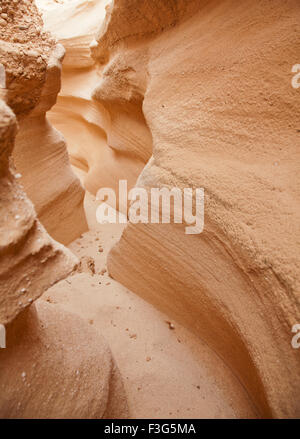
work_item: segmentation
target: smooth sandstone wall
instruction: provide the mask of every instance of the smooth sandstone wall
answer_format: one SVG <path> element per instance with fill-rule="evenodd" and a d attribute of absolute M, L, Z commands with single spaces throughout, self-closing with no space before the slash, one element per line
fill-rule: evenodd
<path fill-rule="evenodd" d="M 262 416 L 297 417 L 300 412 L 299 354 L 291 346 L 292 326 L 300 320 L 299 297 L 299 269 L 297 265 L 297 241 L 299 237 L 299 186 L 296 181 L 299 170 L 299 153 L 297 148 L 299 109 L 297 91 L 291 87 L 291 68 L 297 61 L 299 45 L 296 32 L 300 11 L 297 1 L 264 3 L 249 1 L 191 1 L 187 11 L 179 0 L 167 4 L 116 0 L 92 48 L 93 57 L 100 64 L 105 64 L 102 81 L 93 94 L 110 112 L 111 104 L 109 96 L 114 92 L 114 102 L 124 103 L 123 107 L 133 119 L 135 114 L 130 103 L 124 101 L 124 89 L 134 98 L 134 91 L 143 89 L 140 104 L 153 141 L 153 157 L 139 177 L 138 184 L 148 188 L 162 185 L 184 187 L 203 187 L 205 191 L 205 230 L 200 236 L 186 236 L 182 226 L 168 225 L 129 225 L 109 257 L 108 264 L 110 275 L 183 323 L 211 345 L 235 372 L 248 391 Z M 108 137 L 114 137 L 114 126 L 110 126 Z M 117 70 L 120 58 L 124 68 Z M 128 146 L 123 138 L 123 149 Z"/>

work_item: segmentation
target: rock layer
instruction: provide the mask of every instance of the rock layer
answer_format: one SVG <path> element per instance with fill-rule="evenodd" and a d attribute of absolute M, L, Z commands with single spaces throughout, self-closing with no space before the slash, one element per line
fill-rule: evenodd
<path fill-rule="evenodd" d="M 100 64 L 106 63 L 102 80 L 93 95 L 111 112 L 111 101 L 120 103 L 120 118 L 124 111 L 128 120 L 136 122 L 136 112 L 132 102 L 138 103 L 153 140 L 153 156 L 139 178 L 137 185 L 147 187 L 203 187 L 205 191 L 205 226 L 202 235 L 188 236 L 181 225 L 129 225 L 108 258 L 109 270 L 112 276 L 191 329 L 210 344 L 233 369 L 247 389 L 262 416 L 295 417 L 300 413 L 299 354 L 291 345 L 291 327 L 300 320 L 299 297 L 300 274 L 297 265 L 297 247 L 299 240 L 299 187 L 296 176 L 299 171 L 299 158 L 296 145 L 299 114 L 296 91 L 291 86 L 291 67 L 296 63 L 299 44 L 296 34 L 300 11 L 297 0 L 275 1 L 271 5 L 253 1 L 217 0 L 183 2 L 178 0 L 154 3 L 116 0 L 92 47 L 93 57 Z M 119 138 L 118 124 L 109 126 L 108 138 Z M 135 123 L 128 122 L 127 129 L 132 137 L 140 138 Z M 131 151 L 134 143 L 122 137 L 121 148 Z"/>
<path fill-rule="evenodd" d="M 60 88 L 60 63 L 64 54 L 63 48 L 55 43 L 48 33 L 43 30 L 42 22 L 33 1 L 22 0 L 18 2 L 4 2 L 2 6 L 2 13 L 8 16 L 0 30 L 1 47 L 0 52 L 0 61 L 5 67 L 7 80 L 8 98 L 7 102 L 17 116 L 20 128 L 18 134 L 13 155 L 18 171 L 21 175 L 21 180 L 28 195 L 33 202 L 40 220 L 53 237 L 63 243 L 67 244 L 81 234 L 87 227 L 82 205 L 84 193 L 79 181 L 73 173 L 70 167 L 64 139 L 49 123 L 46 118 L 46 113 L 55 103 L 57 94 Z"/>
<path fill-rule="evenodd" d="M 0 205 L 1 214 L 0 231 L 0 321 L 4 325 L 10 322 L 25 308 L 41 295 L 45 289 L 68 274 L 75 267 L 76 259 L 72 253 L 50 238 L 38 220 L 33 206 L 15 177 L 20 177 L 9 166 L 9 157 L 13 148 L 16 131 L 16 118 L 10 109 L 0 99 L 0 142 L 1 146 Z"/>
<path fill-rule="evenodd" d="M 16 146 L 14 150 L 14 160 L 16 167 L 22 174 L 22 182 L 35 207 L 40 220 L 52 236 L 61 243 L 68 244 L 81 234 L 87 227 L 83 209 L 83 202 L 84 192 L 80 182 L 71 169 L 65 141 L 61 133 L 52 127 L 45 114 L 55 102 L 60 86 L 60 74 L 61 70 L 60 63 L 64 53 L 62 46 L 57 45 L 51 54 L 47 67 L 46 80 L 39 103 L 29 116 L 19 121 L 20 129 L 16 141 Z M 33 169 L 35 178 L 31 178 Z M 37 190 L 37 182 L 39 190 Z"/>
<path fill-rule="evenodd" d="M 75 266 L 77 259 L 69 250 L 53 240 L 47 233 L 38 220 L 33 206 L 17 181 L 18 176 L 9 165 L 9 156 L 12 151 L 16 128 L 16 119 L 11 109 L 0 98 L 0 266 L 0 323 L 6 326 L 6 349 L 0 349 L 0 418 L 111 418 L 128 416 L 127 402 L 124 392 L 122 380 L 106 342 L 81 319 L 43 302 L 39 303 L 36 308 L 32 304 L 45 290 L 68 274 Z"/>
<path fill-rule="evenodd" d="M 121 378 L 106 342 L 80 318 L 43 302 L 32 304 L 45 290 L 71 272 L 78 262 L 73 253 L 50 237 L 38 219 L 33 205 L 19 182 L 21 177 L 28 193 L 35 201 L 44 223 L 51 220 L 53 234 L 66 243 L 80 232 L 83 222 L 82 199 L 83 191 L 70 169 L 64 142 L 46 121 L 45 114 L 55 100 L 59 85 L 59 61 L 63 52 L 41 29 L 41 21 L 32 0 L 2 1 L 1 9 L 0 79 L 1 83 L 0 106 L 0 323 L 6 327 L 6 348 L 0 350 L 0 418 L 84 418 L 119 417 L 128 416 L 127 403 Z M 17 117 L 21 128 L 18 152 L 15 156 L 18 167 L 16 172 L 12 157 L 17 127 Z M 72 225 L 67 218 L 72 213 L 75 226 L 70 230 Z M 59 155 L 59 164 L 54 171 L 50 171 Z M 51 212 L 49 216 L 42 210 L 46 206 Z M 46 184 L 51 172 L 53 180 Z M 24 174 L 22 179 L 20 168 Z"/>
<path fill-rule="evenodd" d="M 88 1 L 72 0 L 58 3 L 38 1 L 46 27 L 65 46 L 66 56 L 63 64 L 62 81 L 62 88 L 57 101 L 49 116 L 50 120 L 57 129 L 62 132 L 67 140 L 71 163 L 86 172 L 83 182 L 86 189 L 95 195 L 100 187 L 111 187 L 118 191 L 118 178 L 127 178 L 129 187 L 134 185 L 140 173 L 151 154 L 151 136 L 145 122 L 141 107 L 143 92 L 127 90 L 122 103 L 112 87 L 109 91 L 109 100 L 105 97 L 105 108 L 101 103 L 100 94 L 94 99 L 93 92 L 99 81 L 99 76 L 101 69 L 90 56 L 90 46 L 99 26 L 105 15 L 105 10 L 109 10 L 108 1 L 98 0 Z M 103 80 L 112 84 L 111 78 L 119 75 L 118 71 L 123 66 L 120 58 L 114 67 L 101 76 Z M 127 89 L 130 73 L 128 72 L 126 83 L 123 84 L 123 90 Z M 127 111 L 127 103 L 131 105 L 132 111 Z M 133 124 L 136 134 L 132 135 Z M 123 144 L 127 146 L 124 150 Z"/>
<path fill-rule="evenodd" d="M 8 336 L 8 344 L 6 349 L 0 351 L 0 418 L 41 418 L 46 419 L 69 418 L 120 418 L 128 416 L 127 403 L 120 375 L 107 344 L 96 331 L 80 318 L 63 310 L 59 306 L 50 304 L 40 300 L 16 320 L 7 328 Z"/>

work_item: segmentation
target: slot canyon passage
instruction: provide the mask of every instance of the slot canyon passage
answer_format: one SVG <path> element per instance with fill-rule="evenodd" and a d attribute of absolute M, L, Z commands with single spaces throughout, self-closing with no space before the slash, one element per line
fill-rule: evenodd
<path fill-rule="evenodd" d="M 113 0 L 0 0 L 0 322 L 6 333 L 6 347 L 0 350 L 0 418 L 296 418 L 300 416 L 300 349 L 292 343 L 294 326 L 300 323 L 299 219 L 299 174 L 300 90 L 292 85 L 292 67 L 300 63 L 300 4 L 298 0 Z M 119 180 L 127 180 L 129 188 L 205 188 L 204 232 L 193 235 L 185 234 L 185 224 L 98 224 L 96 217 L 98 189 L 111 187 L 118 194 Z"/>

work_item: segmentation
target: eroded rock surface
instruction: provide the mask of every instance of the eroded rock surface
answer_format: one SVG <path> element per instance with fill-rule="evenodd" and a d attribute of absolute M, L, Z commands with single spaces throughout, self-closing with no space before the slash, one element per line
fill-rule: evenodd
<path fill-rule="evenodd" d="M 58 306 L 40 300 L 15 321 L 7 328 L 8 336 L 8 344 L 6 349 L 0 351 L 0 418 L 44 418 L 48 419 L 59 418 L 87 418 L 91 419 L 123 417 L 128 417 L 127 403 L 121 377 L 113 359 L 109 348 L 98 332 L 79 317 L 65 311 Z"/>
<path fill-rule="evenodd" d="M 0 322 L 5 325 L 10 322 L 25 308 L 41 295 L 45 289 L 68 274 L 74 267 L 77 261 L 71 252 L 58 243 L 51 239 L 37 218 L 33 205 L 27 197 L 23 189 L 18 182 L 20 176 L 9 165 L 9 158 L 13 149 L 16 130 L 16 119 L 13 113 L 1 99 L 0 101 L 0 139 L 1 151 L 0 197 L 1 201 L 0 206 L 0 244 Z"/>
<path fill-rule="evenodd" d="M 119 417 L 128 416 L 127 403 L 122 381 L 108 346 L 98 333 L 91 328 L 81 319 L 45 302 L 32 304 L 46 289 L 72 272 L 78 261 L 72 252 L 51 238 L 39 220 L 33 204 L 27 196 L 40 198 L 40 204 L 35 203 L 40 210 L 50 199 L 53 203 L 50 216 L 41 215 L 45 224 L 52 216 L 53 235 L 60 236 L 64 242 L 72 238 L 71 230 L 67 238 L 62 232 L 63 228 L 70 227 L 63 212 L 59 212 L 60 206 L 67 210 L 73 205 L 72 216 L 78 231 L 83 223 L 82 190 L 77 179 L 71 172 L 62 138 L 53 144 L 52 139 L 59 136 L 45 120 L 45 113 L 51 106 L 56 97 L 59 77 L 59 60 L 62 55 L 61 49 L 42 33 L 40 26 L 41 21 L 32 0 L 1 2 L 1 20 L 0 79 L 1 83 L 0 106 L 0 323 L 6 327 L 6 348 L 0 350 L 0 418 L 84 418 Z M 65 197 L 62 204 L 52 195 L 46 182 L 50 175 L 51 155 L 57 155 L 58 143 L 60 151 L 64 150 L 59 160 L 61 166 L 56 168 L 55 180 L 49 183 L 54 190 L 60 176 L 64 176 L 63 189 L 70 198 Z M 24 136 L 22 155 L 19 144 L 18 169 L 16 171 L 12 158 L 17 128 L 17 118 Z M 71 201 L 75 185 L 81 194 L 77 207 Z M 26 167 L 22 160 L 28 151 L 31 158 Z M 33 49 L 42 50 L 44 57 L 39 56 Z M 19 30 L 27 32 L 25 36 L 19 36 Z M 27 192 L 20 183 L 21 178 Z"/>
<path fill-rule="evenodd" d="M 203 233 L 195 236 L 184 235 L 184 227 L 177 225 L 129 225 L 109 256 L 108 265 L 111 275 L 204 338 L 226 361 L 243 382 L 262 416 L 299 417 L 300 403 L 299 353 L 291 347 L 292 326 L 300 320 L 298 251 L 299 233 L 299 186 L 296 181 L 299 170 L 299 153 L 297 148 L 299 111 L 297 91 L 291 87 L 291 68 L 297 60 L 299 45 L 297 30 L 300 11 L 298 1 L 273 1 L 272 5 L 254 1 L 190 1 L 150 2 L 116 0 L 92 47 L 93 58 L 100 64 L 106 63 L 101 82 L 93 94 L 110 113 L 125 114 L 128 120 L 137 120 L 133 103 L 139 102 L 153 141 L 153 156 L 139 178 L 137 185 L 147 187 L 203 187 L 205 191 L 205 224 Z M 143 133 L 130 121 L 127 131 L 142 145 Z M 119 138 L 118 125 L 111 124 L 107 138 Z M 135 143 L 122 137 L 122 148 L 130 150 Z M 122 105 L 114 107 L 112 101 Z M 148 152 L 148 135 L 145 144 Z"/>
<path fill-rule="evenodd" d="M 47 121 L 46 113 L 55 103 L 57 94 L 60 88 L 60 63 L 65 52 L 42 27 L 42 21 L 38 13 L 34 2 L 30 0 L 21 0 L 17 2 L 1 2 L 2 13 L 7 15 L 0 28 L 0 62 L 5 68 L 6 72 L 7 102 L 16 114 L 19 124 L 19 129 L 13 154 L 16 167 L 21 176 L 22 184 L 33 203 L 41 221 L 53 238 L 67 244 L 80 235 L 87 227 L 82 206 L 84 193 L 79 181 L 70 168 L 68 156 L 64 139 Z"/>
<path fill-rule="evenodd" d="M 83 180 L 85 188 L 94 194 L 102 187 L 112 187 L 117 191 L 119 178 L 127 179 L 129 187 L 134 186 L 139 175 L 151 154 L 151 136 L 145 122 L 141 107 L 143 94 L 139 91 L 135 93 L 127 89 L 129 83 L 125 82 L 123 88 L 126 92 L 120 101 L 120 91 L 115 92 L 113 88 L 108 91 L 110 106 L 107 98 L 105 108 L 98 97 L 94 99 L 93 92 L 99 81 L 98 74 L 102 71 L 90 55 L 90 46 L 109 6 L 109 1 L 97 0 L 90 1 L 74 0 L 66 2 L 55 3 L 51 0 L 47 1 L 39 0 L 38 5 L 41 9 L 46 28 L 64 45 L 66 52 L 62 75 L 62 88 L 56 104 L 50 114 L 50 120 L 64 135 L 67 140 L 71 163 L 86 172 Z M 115 87 L 113 79 L 122 67 L 121 63 L 103 75 L 103 81 L 108 81 Z M 132 135 L 133 125 L 136 132 L 140 132 L 138 141 L 136 135 Z M 133 108 L 129 113 L 126 108 L 126 102 Z"/>
<path fill-rule="evenodd" d="M 127 178 L 131 187 L 139 176 L 137 184 L 144 187 L 200 187 L 205 189 L 205 218 L 204 233 L 193 236 L 184 234 L 184 225 L 129 225 L 107 259 L 109 272 L 116 279 L 191 330 L 221 356 L 247 390 L 259 415 L 263 417 L 300 417 L 299 352 L 291 346 L 292 326 L 300 321 L 299 296 L 300 273 L 298 263 L 299 233 L 299 153 L 297 148 L 299 112 L 299 92 L 291 87 L 291 67 L 298 62 L 299 40 L 297 35 L 300 12 L 298 0 L 264 2 L 245 0 L 176 0 L 151 2 L 140 0 L 116 0 L 109 5 L 105 2 L 73 0 L 69 2 L 60 1 L 54 12 L 46 8 L 44 15 L 48 27 L 66 47 L 66 61 L 63 72 L 64 86 L 50 119 L 68 138 L 72 163 L 87 172 L 84 186 L 94 194 L 101 186 L 116 188 L 120 179 Z M 37 106 L 54 43 L 42 33 L 46 58 L 37 77 L 34 93 L 26 105 L 30 111 Z M 22 100 L 14 102 L 20 94 L 10 87 L 10 102 L 17 113 L 22 111 L 27 87 L 24 82 Z M 93 40 L 97 25 L 101 23 L 106 5 L 106 17 Z M 35 81 L 24 65 L 26 80 Z M 58 6 L 63 13 L 56 19 Z M 90 42 L 93 59 L 88 56 Z"/>

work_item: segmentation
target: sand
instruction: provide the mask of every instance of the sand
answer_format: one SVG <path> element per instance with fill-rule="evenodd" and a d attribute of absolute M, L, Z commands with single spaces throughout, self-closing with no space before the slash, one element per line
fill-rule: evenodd
<path fill-rule="evenodd" d="M 66 310 L 78 315 L 96 328 L 107 341 L 123 378 L 130 411 L 131 418 L 251 418 L 256 417 L 256 412 L 246 392 L 232 372 L 216 354 L 204 343 L 180 325 L 111 278 L 106 270 L 106 257 L 111 247 L 120 238 L 124 225 L 101 225 L 96 222 L 95 210 L 97 206 L 94 196 L 86 192 L 85 209 L 90 229 L 68 247 L 82 260 L 81 273 L 75 273 L 48 290 L 41 299 L 53 304 L 59 304 Z M 88 260 L 95 264 L 87 264 Z"/>

